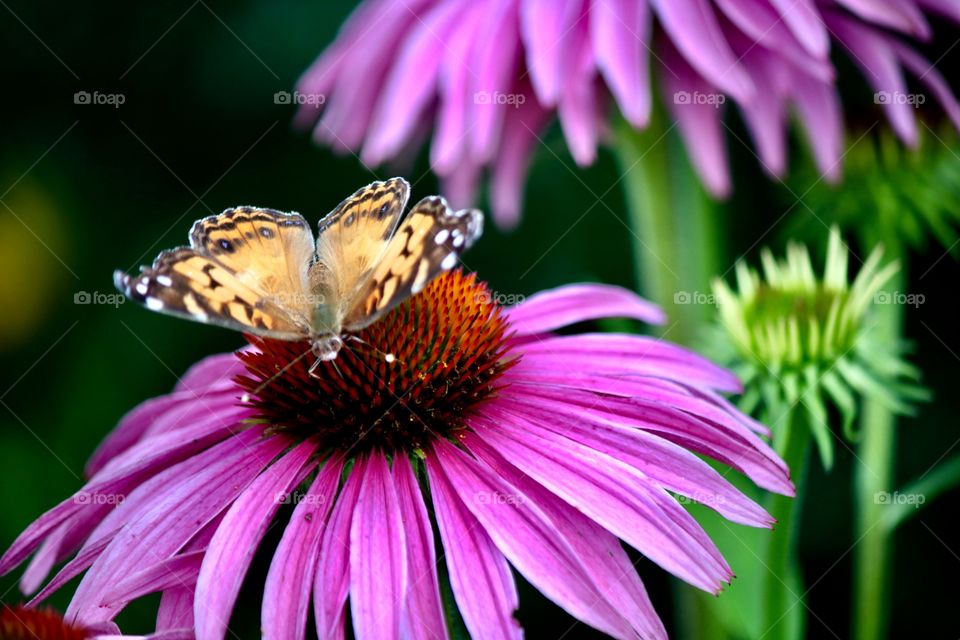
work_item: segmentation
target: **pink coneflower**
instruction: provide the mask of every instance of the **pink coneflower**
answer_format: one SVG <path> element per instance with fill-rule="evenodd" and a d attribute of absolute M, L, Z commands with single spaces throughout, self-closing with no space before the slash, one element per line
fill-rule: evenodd
<path fill-rule="evenodd" d="M 261 625 L 265 638 L 304 638 L 311 609 L 319 638 L 345 637 L 348 624 L 359 639 L 448 637 L 437 566 L 444 562 L 454 599 L 469 633 L 478 638 L 516 638 L 523 634 L 514 616 L 519 600 L 511 567 L 571 615 L 616 638 L 666 636 L 622 541 L 688 583 L 715 594 L 734 575 L 713 543 L 680 502 L 700 501 L 733 522 L 769 528 L 772 518 L 696 454 L 724 462 L 773 492 L 792 494 L 787 468 L 761 437 L 767 430 L 736 410 L 720 394 L 739 390 L 735 376 L 683 348 L 652 338 L 618 334 L 553 334 L 558 328 L 611 315 L 661 322 L 659 310 L 623 288 L 583 284 L 543 292 L 512 308 L 501 308 L 490 290 L 472 276 L 455 271 L 438 278 L 422 292 L 358 334 L 359 340 L 310 376 L 307 344 L 252 339 L 252 346 L 237 353 L 214 356 L 193 367 L 171 394 L 148 401 L 126 416 L 93 457 L 84 489 L 31 524 L 0 560 L 0 571 L 9 571 L 37 549 L 22 586 L 33 592 L 55 562 L 73 557 L 38 595 L 40 600 L 85 570 L 66 617 L 88 625 L 112 620 L 130 601 L 150 592 L 162 592 L 157 632 L 206 640 L 224 638 L 245 575 L 270 523 L 284 523 L 265 583 Z"/>
<path fill-rule="evenodd" d="M 859 66 L 897 134 L 910 145 L 917 141 L 916 108 L 928 96 L 909 93 L 903 70 L 915 76 L 960 127 L 960 108 L 939 72 L 907 43 L 932 38 L 926 11 L 960 22 L 960 4 L 946 0 L 614 0 L 367 0 L 357 9 L 331 45 L 301 79 L 298 92 L 324 99 L 302 100 L 297 122 L 315 126 L 315 139 L 340 151 L 358 150 L 364 163 L 375 165 L 416 148 L 433 127 L 430 157 L 434 170 L 445 180 L 445 191 L 458 206 L 468 201 L 484 167 L 491 171 L 491 205 L 500 224 L 512 224 L 518 215 L 527 161 L 537 139 L 556 111 L 572 156 L 581 165 L 591 164 L 605 129 L 607 96 L 612 96 L 624 118 L 636 129 L 648 126 L 652 108 L 651 74 L 657 76 L 664 101 L 685 139 L 688 152 L 704 184 L 717 196 L 730 192 L 722 116 L 728 99 L 739 107 L 766 171 L 779 175 L 786 166 L 786 121 L 791 107 L 803 125 L 820 172 L 831 180 L 839 177 L 843 134 L 842 114 L 830 48 Z"/>

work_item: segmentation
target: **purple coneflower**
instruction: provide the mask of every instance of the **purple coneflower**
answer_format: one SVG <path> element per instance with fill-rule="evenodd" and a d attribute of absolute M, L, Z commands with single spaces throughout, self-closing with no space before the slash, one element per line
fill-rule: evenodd
<path fill-rule="evenodd" d="M 607 96 L 612 96 L 624 118 L 638 130 L 648 126 L 653 101 L 650 75 L 657 75 L 664 100 L 682 134 L 690 156 L 705 186 L 719 197 L 730 191 L 722 118 L 724 101 L 737 103 L 765 169 L 778 176 L 786 166 L 786 120 L 791 106 L 802 123 L 820 172 L 829 179 L 839 178 L 843 136 L 842 112 L 830 56 L 832 47 L 858 65 L 897 134 L 909 145 L 917 141 L 916 108 L 927 96 L 908 93 L 904 70 L 916 77 L 960 127 L 960 108 L 938 70 L 906 43 L 932 38 L 927 11 L 960 22 L 960 4 L 946 0 L 630 0 L 368 0 L 362 3 L 331 45 L 300 80 L 298 92 L 323 99 L 300 100 L 299 124 L 315 125 L 315 139 L 342 151 L 359 150 L 365 164 L 378 164 L 418 146 L 434 124 L 430 155 L 433 168 L 445 181 L 445 191 L 458 207 L 468 202 L 484 167 L 491 171 L 491 205 L 498 223 L 511 225 L 518 215 L 527 161 L 536 140 L 556 111 L 572 156 L 581 165 L 591 164 L 605 128 Z"/>
<path fill-rule="evenodd" d="M 623 288 L 578 284 L 542 293 L 512 308 L 501 308 L 487 286 L 454 270 L 360 333 L 336 359 L 309 376 L 309 345 L 256 339 L 242 352 L 209 357 L 190 370 L 172 393 L 143 403 L 126 416 L 91 459 L 87 485 L 29 526 L 0 560 L 0 571 L 7 572 L 36 551 L 21 584 L 28 593 L 37 589 L 54 563 L 71 558 L 37 596 L 39 600 L 84 571 L 66 618 L 90 625 L 111 621 L 131 601 L 150 592 L 162 592 L 156 630 L 165 637 L 224 638 L 244 578 L 271 522 L 283 522 L 264 588 L 261 624 L 265 638 L 304 638 L 311 609 L 319 638 L 344 638 L 349 624 L 359 639 L 447 638 L 449 621 L 441 597 L 439 563 L 444 563 L 456 605 L 469 632 L 476 638 L 518 638 L 523 633 L 513 615 L 519 604 L 512 568 L 572 616 L 616 638 L 662 638 L 666 635 L 621 540 L 673 574 L 706 591 L 717 593 L 734 575 L 713 543 L 680 502 L 702 502 L 733 522 L 769 528 L 772 518 L 696 454 L 726 463 L 769 491 L 793 494 L 787 468 L 763 440 L 766 429 L 739 412 L 720 395 L 740 390 L 735 376 L 685 349 L 653 338 L 619 334 L 553 334 L 560 327 L 610 316 L 662 322 L 661 311 Z"/>

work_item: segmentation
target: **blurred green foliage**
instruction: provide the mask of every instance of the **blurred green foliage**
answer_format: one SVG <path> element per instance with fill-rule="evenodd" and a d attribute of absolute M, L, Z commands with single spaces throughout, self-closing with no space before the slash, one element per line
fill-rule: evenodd
<path fill-rule="evenodd" d="M 243 340 L 233 333 L 152 314 L 130 304 L 76 304 L 78 293 L 113 295 L 111 272 L 150 262 L 159 250 L 184 243 L 192 220 L 237 204 L 254 204 L 301 212 L 313 221 L 374 176 L 352 156 L 337 157 L 291 129 L 292 106 L 274 104 L 274 92 L 287 90 L 333 35 L 353 3 L 340 1 L 212 1 L 131 4 L 112 1 L 51 6 L 19 0 L 1 4 L 0 56 L 4 59 L 0 157 L 0 388 L 0 546 L 5 548 L 31 520 L 81 486 L 85 459 L 124 413 L 145 398 L 168 391 L 189 365 L 205 355 L 235 349 Z M 616 166 L 608 151 L 589 169 L 576 168 L 556 130 L 545 137 L 553 152 L 540 150 L 532 165 L 523 220 L 517 231 L 503 235 L 490 224 L 483 240 L 466 255 L 466 263 L 501 294 L 517 296 L 584 279 L 634 286 L 629 239 Z M 917 361 L 937 399 L 903 427 L 899 466 L 904 478 L 920 475 L 956 443 L 959 396 L 952 392 L 960 347 L 954 318 L 956 265 L 935 243 L 915 258 L 910 287 L 925 294 L 925 304 L 908 312 L 908 335 L 917 342 Z M 846 635 L 849 608 L 850 450 L 840 450 L 833 473 L 813 472 L 804 525 L 804 567 L 814 636 Z M 932 532 L 949 531 L 957 492 L 932 505 L 900 533 L 893 632 L 896 637 L 956 637 L 956 617 L 942 614 L 954 604 L 957 557 Z M 784 188 L 761 173 L 751 152 L 730 138 L 737 191 L 725 208 L 729 257 L 784 242 Z M 558 637 L 571 627 L 572 620 L 524 585 L 519 616 L 531 637 Z M 645 560 L 637 564 L 668 627 L 674 628 L 668 578 Z M 153 600 L 135 604 L 121 619 L 132 632 L 150 630 Z M 410 174 L 414 199 L 437 191 L 423 154 Z M 121 106 L 74 104 L 77 91 L 124 94 Z M 15 574 L 0 579 L 0 601 L 19 601 Z M 255 636 L 257 606 L 244 607 L 243 625 Z M 591 637 L 590 629 L 578 624 L 565 638 Z M 68 600 L 70 586 L 51 602 L 62 610 Z M 789 217 L 810 217 L 810 211 L 798 205 Z M 743 141 L 748 138 L 735 116 L 731 125 Z M 825 238 L 827 229 L 813 224 L 810 232 Z"/>

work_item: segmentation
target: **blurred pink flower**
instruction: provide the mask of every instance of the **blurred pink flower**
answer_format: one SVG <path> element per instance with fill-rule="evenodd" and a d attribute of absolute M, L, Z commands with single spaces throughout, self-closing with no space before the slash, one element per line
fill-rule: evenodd
<path fill-rule="evenodd" d="M 831 46 L 859 66 L 897 134 L 908 144 L 916 143 L 915 106 L 927 96 L 908 93 L 904 70 L 914 74 L 960 127 L 960 107 L 939 72 L 906 43 L 932 38 L 927 11 L 960 22 L 960 4 L 951 0 L 476 0 L 367 0 L 358 7 L 335 40 L 299 81 L 299 125 L 314 126 L 314 139 L 340 151 L 358 151 L 363 162 L 373 166 L 398 156 L 410 156 L 433 129 L 429 160 L 453 203 L 462 207 L 471 200 L 484 168 L 490 171 L 490 198 L 494 216 L 502 226 L 514 224 L 519 214 L 527 164 L 534 145 L 556 111 L 571 154 L 578 165 L 592 164 L 608 113 L 606 99 L 611 94 L 624 117 L 638 130 L 648 126 L 653 98 L 650 75 L 657 75 L 666 106 L 679 128 L 697 172 L 711 193 L 724 197 L 731 189 L 722 119 L 727 98 L 738 105 L 766 172 L 779 176 L 786 167 L 786 120 L 791 106 L 802 123 L 819 170 L 829 181 L 840 178 L 843 143 L 842 111 L 830 58 Z"/>
<path fill-rule="evenodd" d="M 726 463 L 770 491 L 793 495 L 787 468 L 762 438 L 767 430 L 734 408 L 719 393 L 740 390 L 734 375 L 677 346 L 647 337 L 618 334 L 553 334 L 561 327 L 612 315 L 662 322 L 659 309 L 622 288 L 583 284 L 543 292 L 512 308 L 502 308 L 476 278 L 453 271 L 359 334 L 363 348 L 348 347 L 311 377 L 305 344 L 254 339 L 252 348 L 206 359 L 189 371 L 173 392 L 134 408 L 100 447 L 88 466 L 89 483 L 31 524 L 0 560 L 0 571 L 7 573 L 36 551 L 20 584 L 27 593 L 37 590 L 55 563 L 70 559 L 37 597 L 39 601 L 85 571 L 65 617 L 84 625 L 109 624 L 132 599 L 161 591 L 156 637 L 222 640 L 252 559 L 273 521 L 283 530 L 264 587 L 261 629 L 266 638 L 304 638 L 311 607 L 320 638 L 343 638 L 349 617 L 359 640 L 449 637 L 436 564 L 444 561 L 456 604 L 473 638 L 519 638 L 518 595 L 511 567 L 571 615 L 616 638 L 665 638 L 665 632 L 620 539 L 668 571 L 703 590 L 716 593 L 733 575 L 714 543 L 677 499 L 701 502 L 732 522 L 771 527 L 771 517 L 696 454 Z"/>

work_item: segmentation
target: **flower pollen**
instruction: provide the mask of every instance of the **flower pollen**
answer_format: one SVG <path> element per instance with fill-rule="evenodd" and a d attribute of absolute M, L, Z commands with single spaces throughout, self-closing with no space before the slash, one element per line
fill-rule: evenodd
<path fill-rule="evenodd" d="M 0 605 L 0 640 L 84 640 L 90 636 L 85 629 L 67 624 L 59 614 L 50 609 L 32 609 L 21 606 Z"/>
<path fill-rule="evenodd" d="M 388 453 L 419 451 L 434 437 L 452 438 L 465 427 L 464 417 L 473 406 L 495 393 L 495 380 L 515 361 L 506 356 L 505 342 L 509 323 L 485 284 L 457 270 L 440 276 L 422 291 L 354 335 L 345 337 L 345 344 L 336 359 L 319 363 L 312 375 L 308 372 L 315 360 L 308 342 L 291 342 L 247 336 L 255 349 L 237 353 L 247 368 L 247 375 L 238 375 L 236 380 L 247 392 L 244 396 L 257 410 L 257 418 L 300 437 L 319 436 L 323 448 L 359 453 L 373 449 Z"/>

